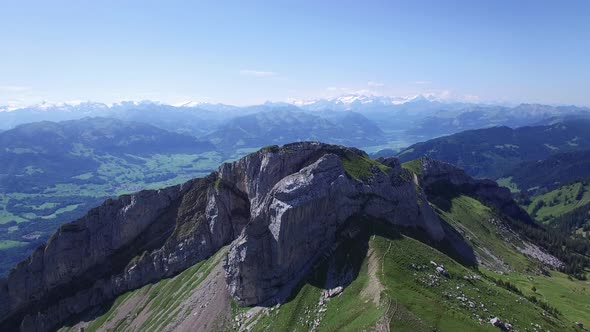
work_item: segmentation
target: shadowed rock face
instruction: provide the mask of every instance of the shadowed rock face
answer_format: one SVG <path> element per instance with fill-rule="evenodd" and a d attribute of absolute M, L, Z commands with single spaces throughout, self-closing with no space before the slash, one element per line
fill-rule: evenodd
<path fill-rule="evenodd" d="M 91 307 L 102 304 L 127 291 L 175 274 L 211 256 L 223 246 L 230 244 L 224 267 L 228 291 L 242 305 L 275 303 L 282 301 L 319 256 L 336 241 L 337 233 L 357 214 L 381 219 L 392 224 L 419 229 L 433 241 L 449 240 L 442 224 L 430 207 L 416 177 L 392 158 L 383 160 L 381 165 L 369 162 L 364 152 L 343 147 L 307 142 L 267 148 L 221 167 L 208 177 L 165 189 L 146 191 L 109 200 L 80 219 L 64 225 L 26 260 L 16 266 L 5 280 L 0 281 L 0 330 L 47 331 Z M 361 177 L 353 177 L 349 167 L 366 167 Z"/>

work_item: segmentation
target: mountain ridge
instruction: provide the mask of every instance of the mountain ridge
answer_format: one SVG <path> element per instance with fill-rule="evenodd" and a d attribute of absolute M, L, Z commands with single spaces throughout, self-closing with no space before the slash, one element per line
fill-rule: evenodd
<path fill-rule="evenodd" d="M 282 146 L 267 147 L 238 161 L 222 165 L 219 170 L 207 177 L 157 191 L 146 191 L 109 200 L 78 221 L 65 225 L 27 260 L 19 264 L 0 285 L 0 319 L 4 328 L 20 326 L 22 330 L 46 331 L 69 318 L 124 292 L 177 273 L 211 256 L 224 245 L 230 244 L 224 264 L 225 278 L 230 295 L 241 305 L 281 303 L 321 255 L 336 239 L 339 229 L 357 215 L 373 216 L 389 224 L 413 229 L 433 244 L 445 247 L 448 252 L 467 262 L 475 263 L 474 253 L 457 232 L 443 223 L 433 210 L 420 183 L 427 188 L 444 179 L 499 202 L 498 208 L 511 212 L 505 207 L 512 201 L 507 190 L 485 181 L 473 180 L 450 165 L 428 160 L 424 161 L 417 172 L 410 171 L 391 158 L 372 161 L 361 150 L 317 143 L 295 143 Z"/>
<path fill-rule="evenodd" d="M 220 104 L 186 102 L 172 105 L 164 103 L 149 101 L 133 102 L 129 101 L 110 104 L 94 102 L 60 103 L 53 104 L 47 103 L 0 112 L 1 129 L 9 129 L 19 124 L 43 120 L 59 121 L 91 116 L 114 117 L 121 119 L 148 122 L 175 131 L 193 132 L 198 135 L 206 134 L 211 128 L 225 119 L 271 109 L 287 108 L 312 112 L 321 111 L 352 111 L 371 114 L 371 120 L 378 120 L 383 112 L 405 117 L 401 122 L 414 121 L 414 129 L 418 130 L 428 125 L 428 121 L 439 121 L 449 128 L 441 134 L 449 134 L 448 129 L 455 131 L 478 128 L 472 124 L 467 123 L 454 129 L 448 118 L 455 118 L 461 114 L 469 114 L 472 122 L 477 113 L 479 127 L 501 124 L 516 126 L 529 125 L 567 114 L 586 115 L 590 114 L 590 108 L 575 106 L 554 106 L 538 104 L 521 104 L 514 106 L 450 101 L 440 100 L 431 96 L 395 97 L 354 94 L 332 98 L 320 99 L 309 102 L 264 103 L 259 105 L 239 106 Z M 176 117 L 184 118 L 184 123 Z M 200 127 L 194 125 L 200 122 Z"/>
<path fill-rule="evenodd" d="M 556 123 L 544 126 L 527 126 L 514 129 L 504 126 L 481 129 L 470 130 L 447 136 L 440 137 L 424 142 L 415 144 L 401 151 L 397 156 L 403 161 L 407 161 L 425 156 L 451 163 L 466 170 L 471 176 L 497 178 L 503 176 L 521 162 L 539 160 L 544 159 L 555 153 L 581 150 L 590 148 L 590 136 L 587 129 L 590 124 L 590 119 L 580 119 Z"/>

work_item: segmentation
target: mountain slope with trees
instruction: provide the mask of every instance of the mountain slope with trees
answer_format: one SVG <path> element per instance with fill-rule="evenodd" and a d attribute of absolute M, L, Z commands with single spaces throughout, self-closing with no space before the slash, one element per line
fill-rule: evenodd
<path fill-rule="evenodd" d="M 542 160 L 558 153 L 590 149 L 590 120 L 583 119 L 572 121 L 566 121 L 543 126 L 522 127 L 514 129 L 507 127 L 498 127 L 483 129 L 471 130 L 415 144 L 401 151 L 398 156 L 403 162 L 425 156 L 448 162 L 466 170 L 472 176 L 496 179 L 506 175 L 522 162 Z"/>

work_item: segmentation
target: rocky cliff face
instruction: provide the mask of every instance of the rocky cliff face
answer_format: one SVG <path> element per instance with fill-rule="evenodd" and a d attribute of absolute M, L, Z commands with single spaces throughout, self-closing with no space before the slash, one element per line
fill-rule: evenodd
<path fill-rule="evenodd" d="M 392 224 L 418 229 L 434 242 L 448 240 L 447 231 L 429 205 L 416 177 L 392 158 L 376 163 L 359 150 L 317 143 L 296 143 L 279 147 L 269 147 L 233 163 L 222 165 L 218 171 L 205 178 L 161 190 L 145 191 L 108 201 L 79 220 L 64 225 L 26 260 L 13 269 L 7 279 L 0 281 L 0 330 L 47 331 L 89 308 L 103 303 L 126 291 L 175 274 L 211 256 L 223 246 L 230 244 L 224 267 L 228 291 L 239 303 L 245 305 L 274 303 L 283 300 L 317 258 L 336 241 L 336 233 L 358 214 L 382 219 Z"/>
<path fill-rule="evenodd" d="M 386 172 L 374 165 L 370 170 L 370 176 L 360 181 L 347 175 L 342 159 L 348 157 L 340 151 L 327 151 L 320 158 L 305 158 L 308 164 L 295 172 L 263 167 L 248 167 L 239 169 L 256 169 L 261 181 L 233 181 L 251 197 L 250 223 L 231 245 L 226 262 L 226 276 L 230 292 L 239 303 L 246 305 L 277 301 L 298 281 L 302 272 L 335 241 L 336 233 L 352 215 L 365 215 L 386 220 L 394 224 L 420 228 L 435 240 L 443 240 L 444 232 L 438 219 L 428 204 L 422 192 L 411 179 L 410 175 L 392 162 Z M 260 165 L 280 165 L 289 160 L 291 152 L 286 151 L 260 159 Z M 360 152 L 348 150 L 343 153 L 354 153 L 353 158 L 359 157 L 358 163 L 363 162 Z M 221 178 L 225 179 L 226 170 L 232 175 L 240 173 L 222 167 Z M 304 153 L 314 153 L 312 148 Z M 267 158 L 278 158 L 276 162 Z"/>

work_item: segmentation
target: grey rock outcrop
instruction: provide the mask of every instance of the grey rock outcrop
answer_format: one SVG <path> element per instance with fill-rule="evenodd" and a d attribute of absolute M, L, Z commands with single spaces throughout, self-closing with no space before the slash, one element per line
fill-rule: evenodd
<path fill-rule="evenodd" d="M 321 254 L 336 241 L 337 231 L 357 216 L 370 216 L 397 225 L 418 229 L 433 241 L 443 241 L 447 236 L 445 228 L 430 206 L 416 177 L 390 157 L 379 164 L 371 160 L 361 150 L 310 142 L 266 148 L 232 163 L 225 164 L 208 177 L 165 189 L 145 191 L 109 200 L 80 219 L 64 225 L 26 260 L 13 269 L 7 279 L 0 281 L 0 330 L 49 331 L 71 317 L 103 303 L 127 291 L 175 274 L 211 256 L 222 247 L 230 244 L 224 265 L 227 284 L 230 294 L 243 305 L 274 303 L 284 298 Z"/>
<path fill-rule="evenodd" d="M 230 292 L 239 303 L 246 305 L 280 300 L 313 262 L 335 239 L 336 233 L 352 215 L 364 215 L 385 220 L 397 225 L 420 228 L 435 240 L 442 240 L 445 234 L 440 222 L 427 202 L 423 193 L 411 179 L 409 172 L 401 169 L 385 171 L 376 166 L 370 169 L 372 175 L 361 181 L 348 176 L 338 152 L 325 154 L 309 165 L 290 175 L 275 177 L 278 181 L 271 186 L 267 182 L 253 190 L 266 190 L 263 196 L 253 194 L 250 216 L 250 224 L 231 245 L 226 263 L 226 275 Z M 263 178 L 272 178 L 275 171 L 261 168 L 259 175 Z M 263 159 L 261 165 L 269 164 Z"/>

